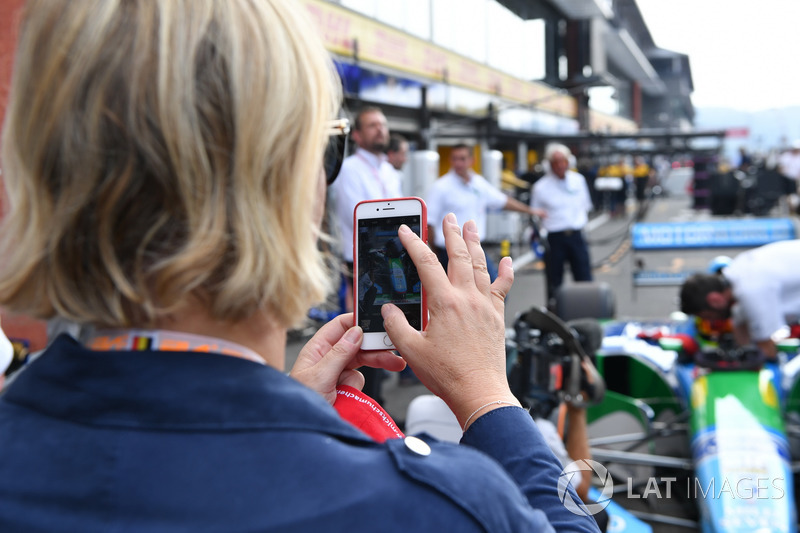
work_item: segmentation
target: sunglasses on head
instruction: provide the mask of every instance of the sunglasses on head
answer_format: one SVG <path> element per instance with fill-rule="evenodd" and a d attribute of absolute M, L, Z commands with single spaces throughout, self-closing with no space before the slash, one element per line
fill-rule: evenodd
<path fill-rule="evenodd" d="M 346 152 L 348 135 L 350 130 L 349 119 L 338 119 L 330 121 L 328 128 L 329 141 L 325 151 L 324 160 L 324 170 L 326 175 L 327 185 L 331 185 L 335 180 L 340 170 Z"/>

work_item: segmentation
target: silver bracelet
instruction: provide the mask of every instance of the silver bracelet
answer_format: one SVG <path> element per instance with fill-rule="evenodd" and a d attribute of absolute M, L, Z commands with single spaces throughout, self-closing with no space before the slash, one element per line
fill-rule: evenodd
<path fill-rule="evenodd" d="M 474 411 L 469 416 L 466 420 L 463 427 L 463 431 L 466 432 L 468 426 L 471 419 L 479 412 L 485 408 L 494 405 L 498 405 L 505 404 L 519 407 L 519 405 L 515 403 L 507 401 L 501 400 L 496 400 L 481 406 Z"/>

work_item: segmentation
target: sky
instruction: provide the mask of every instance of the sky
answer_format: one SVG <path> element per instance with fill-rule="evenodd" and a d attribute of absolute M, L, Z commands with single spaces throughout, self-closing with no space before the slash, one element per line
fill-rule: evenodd
<path fill-rule="evenodd" d="M 756 111 L 800 105 L 800 0 L 637 0 L 637 4 L 657 46 L 689 55 L 694 87 L 692 100 L 695 107 L 728 107 L 746 111 Z"/>

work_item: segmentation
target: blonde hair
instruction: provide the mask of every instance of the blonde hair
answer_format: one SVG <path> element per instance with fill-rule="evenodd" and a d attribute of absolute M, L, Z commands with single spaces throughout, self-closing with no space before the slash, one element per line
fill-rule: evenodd
<path fill-rule="evenodd" d="M 294 323 L 327 294 L 330 276 L 317 246 L 320 173 L 328 120 L 334 117 L 341 100 L 331 61 L 296 0 L 28 0 L 23 17 L 2 147 L 7 206 L 0 234 L 0 303 L 10 309 L 45 319 L 57 315 L 79 322 L 107 326 L 145 326 L 199 299 L 215 320 L 234 321 L 265 311 L 285 326 Z"/>

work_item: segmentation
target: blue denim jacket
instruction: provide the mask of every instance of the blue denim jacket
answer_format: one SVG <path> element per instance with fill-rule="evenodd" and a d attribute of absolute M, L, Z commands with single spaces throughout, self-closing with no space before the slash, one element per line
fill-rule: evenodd
<path fill-rule="evenodd" d="M 169 531 L 293 531 L 382 531 L 549 531 L 552 523 L 559 530 L 596 531 L 593 519 L 573 515 L 560 504 L 555 488 L 560 470 L 527 413 L 517 408 L 497 409 L 474 422 L 459 446 L 426 438 L 432 453 L 423 456 L 399 438 L 379 445 L 338 417 L 337 413 L 318 395 L 275 369 L 225 355 L 175 352 L 93 352 L 63 335 L 40 357 L 29 365 L 0 397 L 0 531 L 50 532 Z"/>

